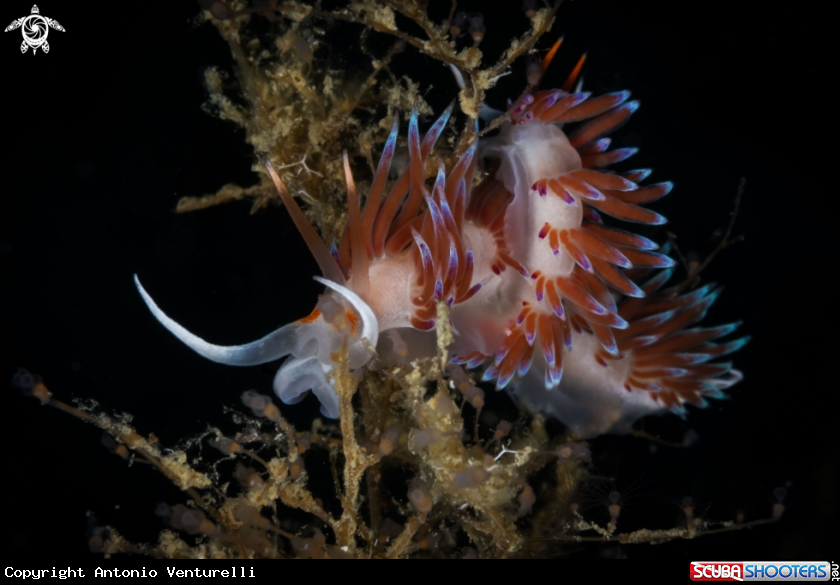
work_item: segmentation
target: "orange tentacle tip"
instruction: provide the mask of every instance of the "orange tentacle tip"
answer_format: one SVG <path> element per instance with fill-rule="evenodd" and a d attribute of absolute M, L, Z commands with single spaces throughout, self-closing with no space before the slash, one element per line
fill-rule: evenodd
<path fill-rule="evenodd" d="M 584 53 L 579 59 L 575 67 L 567 79 L 561 87 L 565 91 L 571 91 L 581 72 L 585 62 L 587 58 L 587 53 Z"/>
<path fill-rule="evenodd" d="M 555 42 L 543 59 L 541 63 L 541 68 L 544 73 L 552 61 L 564 40 L 564 36 L 560 36 Z"/>

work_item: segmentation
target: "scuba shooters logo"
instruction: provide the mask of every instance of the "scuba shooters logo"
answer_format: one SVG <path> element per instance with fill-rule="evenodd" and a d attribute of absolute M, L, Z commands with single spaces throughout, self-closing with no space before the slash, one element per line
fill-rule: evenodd
<path fill-rule="evenodd" d="M 695 561 L 690 563 L 690 580 L 696 581 L 828 581 L 837 575 L 836 568 L 838 564 L 822 561 L 783 561 L 779 562 L 731 561 Z"/>
<path fill-rule="evenodd" d="M 42 49 L 44 53 L 49 53 L 50 48 L 47 38 L 50 27 L 61 32 L 65 32 L 65 30 L 56 20 L 40 15 L 40 11 L 37 5 L 33 5 L 30 15 L 14 20 L 10 25 L 5 28 L 4 32 L 8 32 L 20 28 L 23 36 L 23 41 L 20 47 L 22 53 L 26 53 L 29 48 L 32 48 L 33 55 L 36 54 L 38 48 Z"/>

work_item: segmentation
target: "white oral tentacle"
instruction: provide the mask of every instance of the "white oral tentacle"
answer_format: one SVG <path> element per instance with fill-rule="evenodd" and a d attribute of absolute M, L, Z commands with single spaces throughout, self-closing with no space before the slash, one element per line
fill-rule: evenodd
<path fill-rule="evenodd" d="M 252 366 L 272 361 L 291 353 L 295 346 L 298 326 L 294 323 L 282 327 L 256 341 L 244 345 L 232 346 L 221 346 L 212 344 L 190 332 L 163 312 L 141 285 L 137 275 L 133 277 L 138 290 L 149 309 L 159 322 L 182 342 L 200 355 L 212 361 L 226 365 L 243 366 Z"/>

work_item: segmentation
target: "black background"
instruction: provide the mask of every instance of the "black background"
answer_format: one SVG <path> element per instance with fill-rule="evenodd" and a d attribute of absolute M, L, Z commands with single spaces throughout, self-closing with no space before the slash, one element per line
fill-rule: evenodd
<path fill-rule="evenodd" d="M 103 3 L 100 8 L 63 2 L 40 5 L 42 14 L 58 20 L 68 32 L 50 32 L 51 53 L 19 54 L 20 31 L 0 35 L 3 110 L 2 203 L 0 215 L 0 378 L 9 379 L 18 365 L 39 373 L 59 399 L 94 398 L 107 410 L 132 412 L 140 432 L 153 432 L 167 445 L 226 420 L 222 405 L 236 406 L 243 389 L 269 390 L 275 366 L 238 369 L 208 363 L 181 345 L 150 317 L 130 278 L 136 271 L 161 307 L 191 330 L 221 345 L 250 341 L 309 312 L 321 288 L 310 277 L 318 271 L 283 209 L 272 208 L 250 217 L 247 202 L 185 215 L 172 213 L 178 196 L 211 193 L 227 182 L 253 184 L 253 153 L 240 130 L 203 112 L 203 71 L 212 64 L 231 70 L 230 52 L 211 25 L 196 26 L 197 4 Z M 747 238 L 716 259 L 704 277 L 727 286 L 707 323 L 742 320 L 753 341 L 733 358 L 747 378 L 732 391 L 733 399 L 690 414 L 686 423 L 673 417 L 647 422 L 646 427 L 678 440 L 689 427 L 701 436 L 697 446 L 688 450 L 656 449 L 640 439 L 607 437 L 591 442 L 598 471 L 627 494 L 627 527 L 669 527 L 678 517 L 674 501 L 692 493 L 712 518 L 729 519 L 742 507 L 749 518 L 768 516 L 774 488 L 789 482 L 786 516 L 780 523 L 751 530 L 658 546 L 624 547 L 617 552 L 631 557 L 745 559 L 824 559 L 836 551 L 837 493 L 834 313 L 828 287 L 836 266 L 829 178 L 834 176 L 828 122 L 836 119 L 828 85 L 827 17 L 808 4 L 739 0 L 727 3 L 567 0 L 542 48 L 563 32 L 567 42 L 544 84 L 559 85 L 581 51 L 589 50 L 584 84 L 595 93 L 630 88 L 643 106 L 615 137 L 617 146 L 642 146 L 632 167 L 655 166 L 654 180 L 675 180 L 676 190 L 653 208 L 666 215 L 683 249 L 702 255 L 714 246 L 713 234 L 725 225 L 740 176 L 749 181 L 736 231 Z M 45 562 L 65 554 L 86 558 L 86 510 L 134 540 L 153 540 L 162 525 L 153 513 L 155 501 L 182 502 L 185 498 L 156 472 L 138 464 L 131 468 L 100 446 L 100 431 L 20 395 L 7 384 L 3 410 L 4 552 L 19 558 L 39 555 Z M 393 70 L 423 81 L 429 101 L 439 112 L 457 91 L 447 69 L 409 49 L 394 60 Z M 528 25 L 516 2 L 461 2 L 463 8 L 484 11 L 489 29 L 484 47 L 492 56 Z M 356 43 L 360 28 L 344 25 L 333 32 L 335 68 L 354 66 L 340 56 Z M 497 108 L 522 91 L 522 64 L 489 97 Z M 0 25 L 30 12 L 27 2 L 4 2 Z M 299 421 L 313 415 L 318 405 L 311 399 L 283 411 Z M 616 554 L 614 547 L 581 547 L 578 556 Z M 431 11 L 445 14 L 450 3 L 431 0 Z"/>

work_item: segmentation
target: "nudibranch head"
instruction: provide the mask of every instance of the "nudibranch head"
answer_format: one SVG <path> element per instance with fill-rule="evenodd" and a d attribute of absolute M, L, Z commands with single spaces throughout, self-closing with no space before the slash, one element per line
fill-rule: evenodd
<path fill-rule="evenodd" d="M 316 279 L 329 289 L 309 316 L 285 326 L 258 341 L 243 346 L 219 347 L 201 340 L 164 315 L 137 282 L 137 286 L 155 316 L 184 343 L 211 360 L 238 366 L 261 363 L 290 355 L 275 377 L 274 390 L 285 403 L 295 403 L 310 389 L 320 399 L 325 416 L 338 417 L 338 400 L 329 378 L 335 352 L 346 345 L 351 369 L 366 366 L 382 332 L 389 333 L 377 347 L 382 364 L 434 353 L 433 329 L 441 301 L 449 306 L 454 335 L 452 365 L 485 366 L 482 378 L 510 391 L 524 406 L 554 415 L 583 438 L 608 432 L 623 433 L 641 416 L 671 411 L 682 415 L 685 403 L 702 406 L 742 378 L 730 363 L 709 363 L 740 348 L 747 339 L 717 342 L 736 327 L 695 328 L 719 293 L 707 286 L 684 294 L 678 287 L 663 288 L 675 263 L 651 240 L 608 224 L 601 214 L 626 222 L 660 226 L 665 217 L 642 206 L 668 194 L 674 186 L 668 182 L 640 186 L 650 170 L 614 172 L 605 168 L 635 155 L 634 147 L 611 150 L 608 135 L 627 121 L 639 105 L 625 90 L 596 97 L 584 92 L 569 93 L 570 83 L 561 90 L 540 91 L 523 99 L 498 135 L 473 144 L 447 170 L 442 163 L 428 180 L 425 174 L 430 155 L 452 112 L 451 105 L 421 138 L 416 106 L 408 123 L 408 167 L 386 190 L 399 126 L 396 116 L 362 207 L 346 152 L 344 158 L 349 220 L 338 245 L 332 253 L 307 220 L 269 161 L 265 165 L 286 207 L 325 276 Z M 474 175 L 487 159 L 486 179 L 474 188 Z"/>
<path fill-rule="evenodd" d="M 309 316 L 284 326 L 261 339 L 245 345 L 235 346 L 220 346 L 209 343 L 188 331 L 164 313 L 144 289 L 135 274 L 135 284 L 152 313 L 168 330 L 189 347 L 207 359 L 227 365 L 246 366 L 269 362 L 290 355 L 279 370 L 274 381 L 275 393 L 287 404 L 297 403 L 310 389 L 319 398 L 323 415 L 333 418 L 338 418 L 338 401 L 333 387 L 325 375 L 332 368 L 333 356 L 346 342 L 350 369 L 365 366 L 373 355 L 367 348 L 376 345 L 379 334 L 378 321 L 370 307 L 348 288 L 319 277 L 314 278 L 331 289 L 319 299 L 315 309 Z"/>
<path fill-rule="evenodd" d="M 379 333 L 378 321 L 371 308 L 350 289 L 319 277 L 314 278 L 332 290 L 321 296 L 314 311 L 307 317 L 296 322 L 299 328 L 299 349 L 288 358 L 276 374 L 273 385 L 276 394 L 285 404 L 294 404 L 300 401 L 310 389 L 321 402 L 321 413 L 328 417 L 335 418 L 339 417 L 338 399 L 333 386 L 326 375 L 333 368 L 333 356 L 346 342 L 348 355 L 348 366 L 353 369 L 365 366 L 373 355 L 368 348 L 376 346 Z"/>

